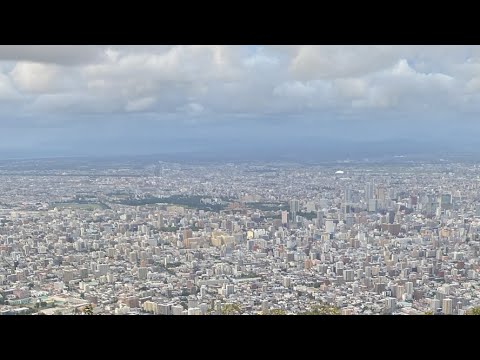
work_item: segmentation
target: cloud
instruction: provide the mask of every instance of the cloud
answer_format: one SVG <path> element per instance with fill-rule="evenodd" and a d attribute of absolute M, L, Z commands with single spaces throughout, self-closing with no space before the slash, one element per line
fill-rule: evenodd
<path fill-rule="evenodd" d="M 391 111 L 424 112 L 426 108 L 447 111 L 467 110 L 472 113 L 478 107 L 476 94 L 480 92 L 480 48 L 476 46 L 226 46 L 211 45 L 120 46 L 0 46 L 0 115 L 8 109 L 16 109 L 16 114 L 20 117 L 27 113 L 34 118 L 36 112 L 73 116 L 144 113 L 183 118 L 194 115 L 198 123 L 212 117 L 229 119 L 243 117 L 263 119 L 273 115 L 280 119 L 287 118 L 293 114 L 318 119 L 328 113 L 331 118 L 341 118 L 346 115 L 361 120 L 372 116 L 371 110 L 379 117 Z"/>
<path fill-rule="evenodd" d="M 78 65 L 90 63 L 101 59 L 103 49 L 99 46 L 69 45 L 2 45 L 0 48 L 0 60 L 7 61 L 24 61 L 56 64 L 65 65 Z"/>
<path fill-rule="evenodd" d="M 19 95 L 16 91 L 11 83 L 10 78 L 4 74 L 0 73 L 0 100 L 11 100 L 18 99 Z"/>
<path fill-rule="evenodd" d="M 301 97 L 310 96 L 315 93 L 316 89 L 310 85 L 297 81 L 291 82 L 284 83 L 274 88 L 273 91 L 274 95 L 280 96 L 291 97 Z"/>
<path fill-rule="evenodd" d="M 328 79 L 359 76 L 383 69 L 394 63 L 397 50 L 387 46 L 301 46 L 290 63 L 290 70 L 294 77 L 301 80 L 312 79 Z"/>
<path fill-rule="evenodd" d="M 205 110 L 204 106 L 198 103 L 192 102 L 185 105 L 178 108 L 178 109 L 180 112 L 184 112 L 191 116 L 197 116 L 203 113 Z"/>
<path fill-rule="evenodd" d="M 56 65 L 38 63 L 26 62 L 17 62 L 10 74 L 12 80 L 19 90 L 26 92 L 41 93 L 59 91 L 63 88 L 65 84 L 61 69 Z"/>
<path fill-rule="evenodd" d="M 151 97 L 147 97 L 145 98 L 137 99 L 128 101 L 126 105 L 125 110 L 128 112 L 133 112 L 144 111 L 150 109 L 155 102 L 155 98 Z"/>

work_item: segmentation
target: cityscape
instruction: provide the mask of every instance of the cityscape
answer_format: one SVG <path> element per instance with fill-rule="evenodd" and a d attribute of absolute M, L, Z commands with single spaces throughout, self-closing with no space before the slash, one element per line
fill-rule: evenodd
<path fill-rule="evenodd" d="M 323 314 L 360 315 L 377 314 L 409 315 L 430 314 L 463 315 L 480 305 L 480 289 L 478 285 L 480 234 L 480 166 L 450 162 L 381 164 L 355 164 L 350 162 L 316 165 L 277 163 L 231 163 L 193 164 L 157 161 L 102 163 L 69 160 L 56 167 L 46 160 L 2 162 L 0 189 L 0 314 L 100 314 L 210 315 Z"/>
<path fill-rule="evenodd" d="M 460 45 L 0 45 L 0 315 L 380 315 L 480 315 L 480 123 L 480 46 Z"/>

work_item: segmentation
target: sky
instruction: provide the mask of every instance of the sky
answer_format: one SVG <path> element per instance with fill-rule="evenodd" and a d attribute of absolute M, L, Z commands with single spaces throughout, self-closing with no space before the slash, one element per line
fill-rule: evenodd
<path fill-rule="evenodd" d="M 107 155 L 204 152 L 209 154 L 294 155 L 313 153 L 339 157 L 357 154 L 367 157 L 382 153 L 464 151 L 478 152 L 476 140 L 480 134 L 480 46 L 408 46 L 404 45 L 374 46 L 217 46 L 117 46 L 0 46 L 0 159 L 9 157 Z"/>

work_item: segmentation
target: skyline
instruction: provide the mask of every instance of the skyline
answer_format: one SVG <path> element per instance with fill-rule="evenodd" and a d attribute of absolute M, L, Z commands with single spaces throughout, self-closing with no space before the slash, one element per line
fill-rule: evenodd
<path fill-rule="evenodd" d="M 0 46 L 0 157 L 123 155 L 128 153 L 133 155 L 179 152 L 195 152 L 209 154 L 270 153 L 272 158 L 288 156 L 299 158 L 306 152 L 329 152 L 328 156 L 343 158 L 349 154 L 363 152 L 362 156 L 371 157 L 383 152 L 394 154 L 407 153 L 471 152 L 478 154 L 475 141 L 480 129 L 476 119 L 480 86 L 480 46 L 197 46 L 56 46 Z"/>

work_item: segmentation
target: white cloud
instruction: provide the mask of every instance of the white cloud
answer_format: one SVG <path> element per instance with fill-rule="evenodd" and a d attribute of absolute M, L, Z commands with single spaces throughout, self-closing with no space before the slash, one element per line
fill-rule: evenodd
<path fill-rule="evenodd" d="M 14 83 L 21 91 L 37 93 L 50 92 L 59 90 L 63 87 L 62 80 L 62 73 L 60 69 L 57 65 L 27 62 L 18 62 L 10 74 Z"/>
<path fill-rule="evenodd" d="M 182 112 L 186 112 L 188 115 L 193 116 L 197 116 L 203 113 L 205 110 L 204 106 L 198 103 L 192 102 L 184 106 L 179 107 L 178 110 Z"/>
<path fill-rule="evenodd" d="M 107 114 L 112 113 L 148 112 L 194 116 L 205 113 L 228 117 L 235 114 L 261 118 L 264 114 L 293 114 L 308 110 L 312 117 L 325 111 L 362 118 L 366 108 L 375 109 L 380 113 L 392 109 L 411 111 L 428 108 L 447 110 L 474 106 L 474 95 L 480 91 L 480 47 L 452 46 L 264 46 L 260 47 L 207 45 L 169 46 L 0 46 L 0 98 L 3 104 L 15 98 L 26 106 L 18 106 L 19 115 L 24 108 L 30 111 Z"/>
<path fill-rule="evenodd" d="M 151 97 L 147 97 L 145 98 L 137 99 L 128 101 L 126 105 L 125 110 L 128 112 L 133 112 L 144 111 L 150 109 L 155 102 L 155 98 Z"/>
<path fill-rule="evenodd" d="M 294 77 L 304 80 L 309 79 L 328 79 L 359 76 L 383 69 L 394 63 L 398 50 L 389 46 L 301 46 L 292 60 L 290 66 L 290 70 Z"/>
<path fill-rule="evenodd" d="M 0 100 L 9 100 L 18 99 L 19 95 L 15 90 L 10 81 L 9 77 L 1 73 L 0 74 Z"/>
<path fill-rule="evenodd" d="M 272 56 L 268 56 L 264 54 L 264 50 L 262 49 L 255 54 L 246 58 L 243 63 L 248 67 L 263 66 L 261 65 L 270 66 L 278 65 L 280 60 L 276 57 Z"/>
<path fill-rule="evenodd" d="M 368 84 L 366 80 L 361 78 L 343 78 L 334 80 L 333 85 L 339 96 L 347 98 L 357 98 L 365 96 L 368 90 Z"/>
<path fill-rule="evenodd" d="M 280 85 L 274 88 L 273 91 L 274 95 L 280 96 L 291 97 L 303 97 L 310 96 L 314 94 L 316 90 L 315 88 L 307 84 L 297 81 L 293 82 L 288 82 Z"/>

